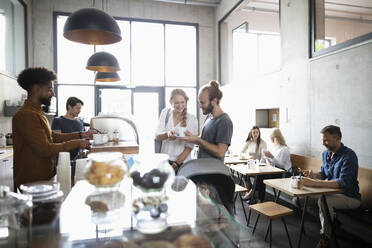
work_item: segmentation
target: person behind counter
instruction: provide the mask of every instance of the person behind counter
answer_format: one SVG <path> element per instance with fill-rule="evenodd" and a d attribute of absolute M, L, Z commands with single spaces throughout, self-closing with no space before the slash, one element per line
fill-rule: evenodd
<path fill-rule="evenodd" d="M 178 136 L 184 136 L 183 131 L 187 130 L 194 134 L 198 134 L 198 123 L 195 116 L 187 112 L 187 103 L 189 98 L 182 89 L 174 89 L 171 93 L 170 102 L 172 106 L 172 109 L 167 108 L 163 110 L 160 116 L 156 133 L 156 139 L 162 141 L 161 152 L 164 153 L 169 154 L 169 162 L 176 172 L 181 165 L 191 159 L 191 155 L 190 154 L 194 146 L 192 143 L 187 143 L 183 140 L 177 139 L 176 135 L 178 132 Z"/>
<path fill-rule="evenodd" d="M 12 120 L 14 159 L 14 168 L 13 173 L 15 186 L 18 187 L 22 184 L 43 180 L 50 180 L 55 174 L 55 159 L 59 152 L 68 152 L 78 148 L 86 149 L 90 147 L 90 142 L 84 138 L 91 138 L 93 132 L 76 132 L 68 134 L 59 133 L 52 131 L 47 119 L 42 111 L 41 105 L 50 106 L 51 99 L 54 95 L 53 86 L 53 81 L 57 79 L 54 72 L 42 67 L 26 68 L 18 75 L 17 82 L 23 89 L 27 91 L 28 96 L 23 106 L 17 111 Z"/>
<path fill-rule="evenodd" d="M 256 159 L 260 160 L 262 155 L 262 151 L 266 150 L 267 149 L 267 145 L 265 141 L 261 138 L 261 135 L 259 127 L 255 126 L 253 126 L 250 131 L 246 140 L 246 142 L 241 152 L 243 154 L 248 154 L 250 159 L 256 160 Z M 249 182 L 245 180 L 245 186 L 249 191 L 243 197 L 244 201 L 250 199 L 252 194 L 252 190 Z"/>
<path fill-rule="evenodd" d="M 52 130 L 57 132 L 66 133 L 81 132 L 85 131 L 82 120 L 78 118 L 79 115 L 84 104 L 83 101 L 76 97 L 69 97 L 66 102 L 66 114 L 63 116 L 53 118 L 52 126 Z M 71 178 L 73 181 L 75 174 L 75 165 L 77 156 L 79 152 L 79 148 L 70 152 L 71 166 Z"/>

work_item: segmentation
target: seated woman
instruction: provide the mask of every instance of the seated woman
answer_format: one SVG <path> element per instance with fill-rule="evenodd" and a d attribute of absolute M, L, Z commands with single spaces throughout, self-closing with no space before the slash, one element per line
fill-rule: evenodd
<path fill-rule="evenodd" d="M 255 160 L 257 159 L 260 160 L 262 155 L 262 151 L 267 149 L 267 147 L 266 143 L 262 138 L 261 140 L 261 135 L 259 127 L 255 126 L 253 126 L 250 131 L 246 140 L 245 146 L 243 148 L 241 152 L 241 153 L 246 154 L 248 154 L 249 158 Z M 243 197 L 244 200 L 248 200 L 251 197 L 252 193 L 251 185 L 249 181 L 245 181 L 245 187 L 250 191 L 246 193 Z M 248 180 L 250 180 L 249 177 Z"/>
<path fill-rule="evenodd" d="M 186 142 L 177 138 L 177 136 L 185 137 L 183 132 L 187 130 L 193 134 L 198 135 L 198 123 L 195 116 L 187 112 L 187 103 L 189 99 L 185 92 L 181 89 L 175 89 L 171 92 L 170 101 L 172 107 L 171 109 L 167 108 L 162 111 L 160 116 L 156 133 L 156 139 L 162 141 L 161 152 L 169 155 L 169 162 L 176 172 L 183 163 L 191 159 L 190 153 L 195 145 Z"/>
<path fill-rule="evenodd" d="M 289 149 L 283 136 L 280 130 L 281 129 L 275 128 L 272 132 L 270 136 L 271 141 L 273 145 L 270 151 L 265 151 L 263 152 L 266 158 L 271 164 L 275 166 L 283 169 L 287 171 L 287 172 L 291 170 L 292 166 L 290 158 L 290 154 Z"/>
<path fill-rule="evenodd" d="M 290 154 L 289 149 L 283 136 L 279 128 L 274 128 L 270 136 L 271 141 L 273 145 L 269 151 L 263 151 L 264 156 L 265 156 L 269 163 L 286 171 L 283 175 L 275 175 L 261 176 L 257 178 L 257 183 L 256 188 L 258 189 L 259 199 L 262 203 L 265 198 L 266 186 L 263 182 L 264 179 L 269 179 L 281 177 L 286 177 L 290 176 L 290 171 L 292 170 L 292 166 L 290 158 Z"/>

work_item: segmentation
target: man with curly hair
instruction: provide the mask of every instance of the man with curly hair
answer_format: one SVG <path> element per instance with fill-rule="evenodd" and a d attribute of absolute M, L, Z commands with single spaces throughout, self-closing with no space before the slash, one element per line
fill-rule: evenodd
<path fill-rule="evenodd" d="M 28 96 L 24 104 L 16 113 L 13 118 L 12 122 L 14 157 L 14 168 L 13 173 L 15 186 L 18 187 L 22 184 L 43 180 L 50 180 L 54 176 L 56 171 L 55 164 L 55 159 L 59 152 L 67 152 L 79 148 L 85 149 L 90 147 L 90 142 L 85 138 L 91 138 L 93 132 L 77 132 L 66 134 L 59 133 L 52 131 L 48 121 L 42 110 L 42 106 L 50 106 L 52 96 L 54 96 L 53 83 L 56 79 L 56 75 L 54 72 L 42 67 L 37 67 L 33 68 L 28 68 L 24 70 L 18 75 L 17 82 L 23 89 L 27 91 Z"/>

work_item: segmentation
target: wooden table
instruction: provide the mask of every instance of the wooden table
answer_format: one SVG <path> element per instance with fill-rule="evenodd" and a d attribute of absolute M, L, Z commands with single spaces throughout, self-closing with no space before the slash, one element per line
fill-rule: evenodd
<path fill-rule="evenodd" d="M 5 147 L 0 147 L 0 160 L 6 159 L 12 156 L 13 156 L 13 148 L 12 146 L 9 146 Z"/>
<path fill-rule="evenodd" d="M 302 235 L 304 228 L 304 219 L 307 205 L 308 197 L 311 196 L 317 196 L 321 195 L 321 199 L 325 205 L 326 211 L 326 217 L 330 222 L 331 218 L 328 210 L 328 206 L 325 197 L 325 195 L 335 194 L 344 192 L 343 190 L 338 188 L 330 188 L 308 187 L 305 186 L 301 189 L 292 188 L 290 185 L 290 178 L 283 178 L 279 179 L 272 179 L 264 180 L 265 184 L 272 187 L 273 189 L 277 189 L 279 191 L 276 196 L 276 201 L 277 201 L 281 191 L 293 197 L 301 198 L 305 198 L 300 227 L 300 231 L 298 243 L 299 248 L 301 244 Z M 299 198 L 298 201 L 299 203 Z"/>
<path fill-rule="evenodd" d="M 241 164 L 247 164 L 249 161 L 249 159 L 241 159 L 238 155 L 235 155 L 231 156 L 226 156 L 224 160 L 224 164 L 228 166 L 232 165 Z"/>
<path fill-rule="evenodd" d="M 124 154 L 138 154 L 139 152 L 139 147 L 137 143 L 133 142 L 122 141 L 118 143 L 109 142 L 105 144 L 101 145 L 92 145 L 91 147 L 91 151 L 89 152 L 120 152 Z"/>
<path fill-rule="evenodd" d="M 229 167 L 232 173 L 236 172 L 240 175 L 239 177 L 238 184 L 241 184 L 243 180 L 243 177 L 247 177 L 251 176 L 255 177 L 254 182 L 252 187 L 251 187 L 253 192 L 252 195 L 252 201 L 250 202 L 255 202 L 255 195 L 258 176 L 271 175 L 276 175 L 285 173 L 285 170 L 272 166 L 268 164 L 264 166 L 254 165 L 256 166 L 251 166 L 248 164 L 235 164 L 237 165 L 232 165 Z M 249 216 L 247 217 L 245 209 L 241 195 L 239 194 L 244 214 L 247 222 L 247 226 L 249 226 L 251 212 L 249 212 Z M 237 194 L 234 200 L 235 201 L 237 196 Z"/>

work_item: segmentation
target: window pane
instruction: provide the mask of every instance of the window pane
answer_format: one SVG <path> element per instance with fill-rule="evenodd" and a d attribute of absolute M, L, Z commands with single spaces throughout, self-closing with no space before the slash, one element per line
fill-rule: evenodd
<path fill-rule="evenodd" d="M 174 25 L 165 25 L 165 32 L 166 74 L 166 85 L 171 86 L 196 86 L 196 29 L 194 26 Z"/>
<path fill-rule="evenodd" d="M 154 136 L 158 121 L 159 113 L 158 108 L 159 110 L 159 97 L 158 93 L 150 92 L 139 92 L 141 93 L 134 92 L 134 114 L 139 134 L 140 137 L 141 151 L 153 151 L 154 147 Z M 143 104 L 145 103 L 152 103 L 150 104 Z"/>
<path fill-rule="evenodd" d="M 132 79 L 135 85 L 143 85 L 160 86 L 164 84 L 164 31 L 163 24 L 149 23 L 132 22 Z"/>
<path fill-rule="evenodd" d="M 267 73 L 272 72 L 279 69 L 280 65 L 280 36 L 278 35 L 265 34 L 261 34 L 258 36 L 259 48 L 259 64 L 260 72 L 263 73 Z"/>
<path fill-rule="evenodd" d="M 79 117 L 89 124 L 91 118 L 95 115 L 94 112 L 94 86 L 86 86 L 62 85 L 58 85 L 58 116 L 65 115 L 66 111 L 66 102 L 68 98 L 74 96 L 82 100 L 84 104 L 81 111 Z"/>
<path fill-rule="evenodd" d="M 257 41 L 257 34 L 249 33 L 243 33 L 235 31 L 233 33 L 233 75 L 234 81 L 239 82 L 245 82 L 250 79 L 257 76 L 258 66 L 258 61 L 257 52 L 258 48 Z"/>
<path fill-rule="evenodd" d="M 179 88 L 185 91 L 187 96 L 189 97 L 188 106 L 187 104 L 188 112 L 190 113 L 197 117 L 196 115 L 197 111 L 197 106 L 198 106 L 197 102 L 196 93 L 196 89 L 194 88 Z M 169 109 L 171 106 L 170 101 L 170 97 L 172 90 L 177 89 L 174 87 L 166 87 L 166 100 L 165 98 L 166 105 Z"/>
<path fill-rule="evenodd" d="M 67 16 L 57 16 L 57 60 L 58 83 L 94 83 L 94 72 L 89 70 L 85 69 L 87 61 L 90 56 L 94 54 L 94 47 L 91 45 L 82 44 L 70 41 L 63 37 L 63 28 L 67 18 Z"/>
<path fill-rule="evenodd" d="M 130 114 L 131 114 L 131 90 L 117 89 L 100 89 L 99 92 L 101 104 L 101 113 L 107 114 L 111 113 Z"/>
<path fill-rule="evenodd" d="M 95 82 L 98 84 L 125 85 L 129 84 L 130 78 L 130 25 L 128 21 L 116 20 L 119 26 L 121 31 L 122 39 L 120 42 L 108 45 L 101 46 L 97 46 L 97 51 L 104 51 L 110 53 L 115 56 L 119 63 L 120 69 L 118 72 L 121 80 L 118 82 L 103 82 L 105 83 Z"/>

